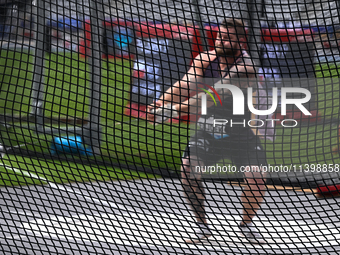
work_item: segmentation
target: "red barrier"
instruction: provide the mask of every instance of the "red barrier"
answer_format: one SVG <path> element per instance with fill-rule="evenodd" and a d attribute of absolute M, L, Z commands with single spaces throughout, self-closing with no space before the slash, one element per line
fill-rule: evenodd
<path fill-rule="evenodd" d="M 308 41 L 312 39 L 312 37 L 313 33 L 311 29 L 262 29 L 262 40 L 266 42 L 281 42 Z"/>
<path fill-rule="evenodd" d="M 91 31 L 90 20 L 85 20 L 84 23 L 84 37 L 86 37 L 79 40 L 79 46 L 80 44 L 78 51 L 81 57 L 84 57 L 89 56 L 90 52 L 91 42 Z"/>
<path fill-rule="evenodd" d="M 311 29 L 300 29 L 302 28 L 296 29 L 272 29 L 265 28 L 267 29 L 262 29 L 262 39 L 263 41 L 272 42 L 292 42 L 296 41 L 305 40 L 310 37 L 313 33 Z"/>
<path fill-rule="evenodd" d="M 177 25 L 169 24 L 149 24 L 140 22 L 142 23 L 134 23 L 135 34 L 136 38 L 141 37 L 149 37 L 153 38 L 156 37 L 160 37 L 178 39 L 188 39 L 191 41 L 192 49 L 192 58 L 194 59 L 199 53 L 203 51 L 202 43 L 200 41 L 198 29 L 190 26 Z"/>
<path fill-rule="evenodd" d="M 313 32 L 311 29 L 262 29 L 261 33 L 262 39 L 262 41 L 267 42 L 291 42 L 298 41 L 296 42 L 304 41 L 308 41 L 312 40 Z M 210 50 L 214 50 L 214 44 L 219 28 L 218 26 L 205 26 L 205 30 L 208 44 Z"/>
<path fill-rule="evenodd" d="M 121 20 L 115 20 L 111 21 L 107 20 L 104 23 L 104 27 L 117 26 L 132 28 L 135 32 L 135 37 L 141 37 L 145 36 L 150 37 L 181 38 L 193 36 L 192 40 L 192 47 L 193 59 L 201 52 L 203 51 L 203 48 L 199 38 L 199 34 L 198 30 L 193 27 L 187 27 L 179 25 L 163 24 L 149 24 L 145 22 L 133 22 Z M 79 52 L 82 56 L 89 55 L 89 51 L 91 47 L 91 31 L 90 20 L 85 20 L 84 24 L 84 28 L 85 40 L 83 39 L 80 40 Z M 119 57 L 134 59 L 134 56 L 130 54 L 127 54 Z M 108 57 L 114 57 L 116 56 L 110 55 Z M 103 57 L 106 57 L 104 54 Z"/>

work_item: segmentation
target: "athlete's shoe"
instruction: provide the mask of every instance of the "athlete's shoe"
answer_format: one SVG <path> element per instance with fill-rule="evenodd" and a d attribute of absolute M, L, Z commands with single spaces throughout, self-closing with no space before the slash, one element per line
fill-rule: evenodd
<path fill-rule="evenodd" d="M 241 234 L 250 242 L 254 244 L 266 244 L 266 242 L 262 236 L 253 225 L 252 223 L 241 225 L 240 223 L 239 227 Z"/>
<path fill-rule="evenodd" d="M 198 227 L 199 228 L 195 229 L 195 233 L 190 238 L 185 240 L 185 243 L 190 244 L 194 244 L 201 243 L 205 241 L 210 237 L 212 236 L 212 233 L 208 225 L 206 225 L 202 223 L 197 223 Z"/>

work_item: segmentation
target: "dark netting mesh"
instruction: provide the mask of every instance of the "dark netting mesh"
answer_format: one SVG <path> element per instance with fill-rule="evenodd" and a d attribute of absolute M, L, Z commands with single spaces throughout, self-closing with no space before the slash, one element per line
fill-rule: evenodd
<path fill-rule="evenodd" d="M 306 0 L 218 1 L 181 0 L 165 1 L 117 0 L 52 1 L 46 0 L 0 0 L 0 154 L 0 254 L 339 254 L 340 224 L 339 216 L 340 168 L 339 83 L 340 41 L 339 2 Z"/>

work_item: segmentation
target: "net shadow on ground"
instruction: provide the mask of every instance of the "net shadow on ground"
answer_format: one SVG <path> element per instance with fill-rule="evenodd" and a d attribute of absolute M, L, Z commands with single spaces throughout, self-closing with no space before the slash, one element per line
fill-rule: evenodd
<path fill-rule="evenodd" d="M 206 243 L 199 245 L 188 245 L 183 242 L 194 230 L 194 219 L 187 206 L 179 180 L 168 179 L 140 180 L 105 182 L 77 183 L 66 185 L 36 185 L 21 187 L 1 187 L 1 238 L 1 249 L 4 254 L 55 254 L 177 254 L 321 254 L 338 254 L 340 233 L 339 208 L 339 198 L 317 199 L 312 192 L 268 189 L 263 205 L 254 222 L 269 244 L 261 246 L 250 244 L 237 233 L 237 225 L 241 218 L 242 207 L 240 202 L 241 186 L 207 181 L 207 212 L 214 234 Z"/>

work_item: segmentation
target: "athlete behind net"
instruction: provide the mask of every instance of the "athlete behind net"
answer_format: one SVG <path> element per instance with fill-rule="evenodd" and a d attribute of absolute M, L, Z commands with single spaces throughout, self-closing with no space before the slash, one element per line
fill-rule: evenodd
<path fill-rule="evenodd" d="M 236 122 L 248 122 L 251 118 L 251 114 L 245 104 L 245 115 L 232 116 L 233 100 L 230 93 L 222 88 L 216 92 L 221 95 L 222 105 L 214 105 L 213 100 L 207 100 L 208 114 L 199 118 L 197 125 L 200 129 L 193 135 L 191 135 L 189 143 L 183 155 L 183 162 L 181 175 L 184 192 L 196 219 L 197 227 L 195 234 L 188 239 L 185 243 L 196 243 L 204 241 L 212 235 L 211 228 L 208 224 L 205 207 L 205 192 L 201 174 L 197 173 L 196 166 L 211 166 L 223 158 L 229 157 L 239 169 L 243 167 L 246 186 L 243 191 L 241 199 L 243 207 L 242 221 L 238 224 L 240 232 L 252 243 L 265 243 L 264 239 L 255 226 L 252 221 L 262 202 L 265 191 L 265 177 L 259 166 L 266 164 L 266 155 L 259 139 L 248 125 L 236 125 L 232 127 L 228 125 L 223 126 L 223 132 L 216 133 L 211 127 L 211 118 L 213 114 L 215 119 L 232 119 Z M 199 77 L 206 78 L 222 78 L 223 83 L 232 84 L 230 80 L 243 78 L 248 81 L 255 77 L 255 68 L 252 60 L 244 49 L 246 38 L 245 26 L 242 20 L 229 18 L 224 20 L 220 27 L 214 50 L 200 54 L 195 59 L 188 72 L 181 81 L 177 82 L 163 94 L 158 101 L 148 107 L 148 120 L 152 122 L 164 121 L 170 118 L 189 114 L 189 107 L 199 106 L 203 93 L 198 93 L 194 96 L 189 98 L 189 91 L 193 91 L 197 83 L 189 82 L 195 80 Z M 248 87 L 253 85 L 249 82 L 239 82 L 238 86 L 246 93 Z"/>

